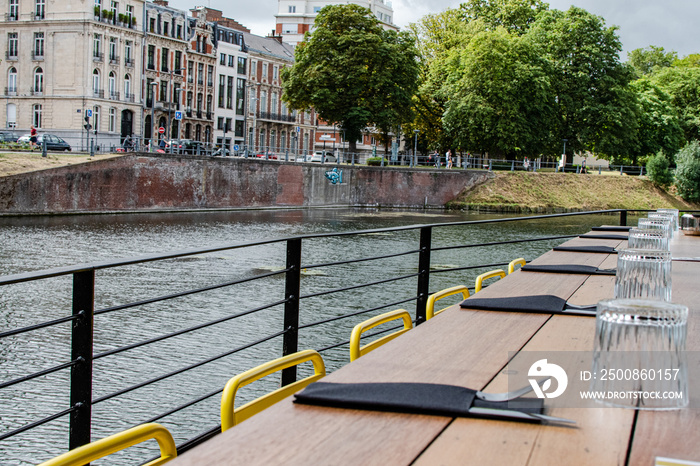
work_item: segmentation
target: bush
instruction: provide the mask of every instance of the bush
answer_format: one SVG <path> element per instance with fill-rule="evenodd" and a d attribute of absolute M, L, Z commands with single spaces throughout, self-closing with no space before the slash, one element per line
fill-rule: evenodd
<path fill-rule="evenodd" d="M 676 185 L 679 195 L 684 199 L 690 202 L 700 202 L 700 143 L 697 141 L 691 141 L 676 154 Z"/>
<path fill-rule="evenodd" d="M 670 164 L 668 160 L 661 151 L 648 159 L 646 166 L 647 175 L 653 184 L 662 188 L 666 188 L 673 183 L 673 175 L 670 169 Z"/>
<path fill-rule="evenodd" d="M 387 165 L 387 160 L 382 158 L 383 157 L 372 157 L 367 159 L 367 165 L 370 166 L 379 166 L 382 164 L 382 160 L 384 160 L 384 164 Z"/>

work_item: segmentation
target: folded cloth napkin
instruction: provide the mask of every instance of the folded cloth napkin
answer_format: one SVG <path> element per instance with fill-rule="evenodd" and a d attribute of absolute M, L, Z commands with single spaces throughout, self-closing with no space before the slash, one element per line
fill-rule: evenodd
<path fill-rule="evenodd" d="M 628 231 L 634 227 L 628 226 L 601 226 L 599 227 L 593 227 L 592 230 L 595 231 Z"/>
<path fill-rule="evenodd" d="M 473 309 L 499 311 L 509 311 L 524 312 L 565 314 L 595 316 L 596 314 L 596 305 L 584 306 L 579 306 L 568 304 L 566 300 L 557 296 L 551 295 L 537 295 L 510 297 L 490 298 L 479 298 L 476 294 L 460 303 L 460 307 L 466 309 Z"/>
<path fill-rule="evenodd" d="M 563 273 L 584 274 L 607 275 L 616 275 L 616 269 L 599 269 L 598 267 L 585 265 L 573 264 L 536 265 L 527 264 L 519 270 L 526 271 L 545 272 L 552 273 Z"/>
<path fill-rule="evenodd" d="M 601 239 L 622 240 L 628 240 L 628 236 L 622 235 L 615 235 L 609 234 L 611 235 L 601 234 L 585 234 L 587 235 L 583 235 L 579 236 L 579 238 L 590 239 Z"/>
<path fill-rule="evenodd" d="M 554 251 L 580 252 L 589 253 L 598 253 L 613 254 L 617 254 L 617 250 L 613 247 L 609 246 L 558 246 L 553 248 Z"/>
<path fill-rule="evenodd" d="M 544 400 L 536 398 L 522 398 L 501 402 L 488 402 L 476 398 L 476 391 L 463 387 L 440 384 L 416 383 L 340 383 L 314 382 L 295 395 L 294 403 L 344 408 L 456 417 L 471 417 L 476 415 L 469 411 L 473 407 L 536 413 L 541 414 L 544 407 Z"/>

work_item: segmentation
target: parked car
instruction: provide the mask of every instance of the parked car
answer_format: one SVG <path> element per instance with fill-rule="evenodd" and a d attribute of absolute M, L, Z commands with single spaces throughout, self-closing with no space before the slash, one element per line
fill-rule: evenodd
<path fill-rule="evenodd" d="M 180 144 L 181 152 L 187 154 L 191 154 L 195 155 L 199 154 L 205 156 L 206 150 L 204 143 L 194 140 L 184 139 L 180 140 Z"/>
<path fill-rule="evenodd" d="M 18 144 L 19 143 L 28 144 L 30 143 L 30 138 L 31 138 L 30 134 L 25 134 L 21 136 L 17 139 Z"/>
<path fill-rule="evenodd" d="M 229 149 L 225 148 L 220 148 L 215 151 L 214 151 L 212 155 L 215 156 L 232 156 L 233 154 Z"/>
<path fill-rule="evenodd" d="M 54 135 L 48 134 L 39 134 L 37 137 L 37 144 L 40 148 L 45 140 L 47 150 L 58 151 L 72 151 L 71 147 L 66 141 L 59 137 Z"/>
<path fill-rule="evenodd" d="M 270 152 L 266 153 L 260 153 L 256 154 L 256 157 L 259 158 L 267 159 L 272 160 L 277 160 L 278 158 L 279 157 L 275 154 Z"/>
<path fill-rule="evenodd" d="M 18 141 L 18 137 L 17 133 L 10 131 L 0 131 L 0 142 L 16 142 Z"/>
<path fill-rule="evenodd" d="M 316 151 L 313 155 L 308 161 L 312 162 L 321 163 L 323 160 L 323 163 L 336 163 L 338 158 L 334 155 L 332 151 Z M 325 159 L 324 157 L 325 154 Z"/>

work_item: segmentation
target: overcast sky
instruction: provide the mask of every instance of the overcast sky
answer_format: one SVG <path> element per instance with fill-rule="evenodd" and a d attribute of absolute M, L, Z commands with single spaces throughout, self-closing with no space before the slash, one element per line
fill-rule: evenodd
<path fill-rule="evenodd" d="M 653 45 L 662 47 L 668 51 L 676 51 L 680 57 L 693 53 L 700 53 L 700 28 L 696 25 L 700 17 L 700 0 L 576 0 L 549 0 L 550 8 L 564 10 L 573 5 L 581 7 L 592 13 L 604 17 L 607 26 L 615 25 L 619 27 L 618 33 L 623 45 L 624 52 Z M 188 11 L 196 5 L 202 5 L 223 11 L 224 16 L 231 17 L 250 29 L 254 34 L 267 35 L 274 29 L 278 0 L 256 0 L 252 2 L 239 0 L 170 0 L 170 6 Z M 394 22 L 401 27 L 418 20 L 424 15 L 458 7 L 461 2 L 457 0 L 393 0 Z"/>

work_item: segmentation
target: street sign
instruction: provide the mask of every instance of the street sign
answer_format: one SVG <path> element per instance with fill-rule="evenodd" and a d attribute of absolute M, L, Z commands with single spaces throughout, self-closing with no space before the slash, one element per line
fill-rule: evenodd
<path fill-rule="evenodd" d="M 332 140 L 334 139 L 333 136 L 332 136 L 328 134 L 324 134 L 319 137 L 320 140 Z"/>
<path fill-rule="evenodd" d="M 181 111 L 176 111 L 175 114 L 175 120 L 182 120 L 183 114 L 183 112 Z"/>
<path fill-rule="evenodd" d="M 86 112 L 86 116 L 88 117 L 92 117 L 92 109 L 87 109 Z"/>
<path fill-rule="evenodd" d="M 159 134 L 164 134 L 165 132 L 165 128 L 163 127 L 159 127 L 158 130 Z"/>
<path fill-rule="evenodd" d="M 233 150 L 235 151 L 239 151 L 240 149 L 239 144 L 238 146 L 237 144 L 233 146 Z"/>

